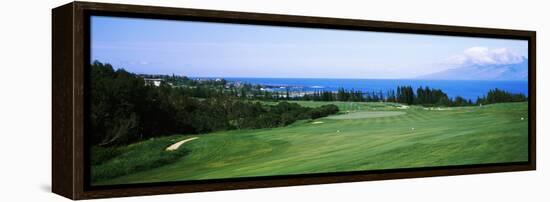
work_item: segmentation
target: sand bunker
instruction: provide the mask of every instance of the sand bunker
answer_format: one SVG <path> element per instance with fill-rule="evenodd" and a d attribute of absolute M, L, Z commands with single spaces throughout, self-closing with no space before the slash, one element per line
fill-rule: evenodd
<path fill-rule="evenodd" d="M 194 137 L 192 138 L 186 139 L 173 144 L 166 148 L 166 151 L 173 151 L 178 149 L 181 145 L 185 143 L 193 140 L 198 138 L 199 137 Z"/>
<path fill-rule="evenodd" d="M 405 105 L 401 105 L 401 106 L 395 108 L 402 109 L 409 109 L 410 107 Z"/>
<path fill-rule="evenodd" d="M 425 110 L 438 111 L 440 111 L 453 110 L 449 107 L 442 108 L 440 107 L 431 107 L 429 108 L 422 108 Z"/>

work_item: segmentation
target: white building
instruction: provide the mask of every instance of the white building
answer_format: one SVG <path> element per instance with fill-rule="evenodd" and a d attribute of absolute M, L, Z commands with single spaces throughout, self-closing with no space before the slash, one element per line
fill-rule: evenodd
<path fill-rule="evenodd" d="M 145 78 L 144 77 L 145 84 L 148 85 L 160 86 L 163 81 L 163 79 L 146 78 Z"/>

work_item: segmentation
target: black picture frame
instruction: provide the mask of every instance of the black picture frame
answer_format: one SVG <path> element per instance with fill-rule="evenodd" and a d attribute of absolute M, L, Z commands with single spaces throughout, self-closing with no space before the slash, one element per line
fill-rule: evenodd
<path fill-rule="evenodd" d="M 83 199 L 177 193 L 284 186 L 380 180 L 455 175 L 536 170 L 536 32 L 532 31 L 468 27 L 345 19 L 282 15 L 223 11 L 177 8 L 85 2 L 72 2 L 52 10 L 52 160 L 52 188 L 53 192 L 71 199 Z M 512 39 L 521 39 L 528 40 L 528 63 L 529 151 L 528 162 L 415 168 L 332 173 L 240 178 L 213 180 L 99 186 L 90 186 L 89 171 L 89 150 L 86 119 L 89 108 L 86 101 L 89 94 L 88 72 L 86 66 L 90 64 L 90 18 L 92 16 L 112 16 L 211 22 L 218 22 L 261 25 L 280 25 L 284 26 L 352 30 L 403 33 Z"/>

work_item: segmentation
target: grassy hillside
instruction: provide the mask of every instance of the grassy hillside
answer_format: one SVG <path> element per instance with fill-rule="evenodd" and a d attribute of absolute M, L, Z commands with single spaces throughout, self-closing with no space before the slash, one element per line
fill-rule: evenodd
<path fill-rule="evenodd" d="M 92 179 L 94 184 L 115 184 L 224 178 L 346 171 L 452 165 L 525 161 L 528 155 L 528 147 L 527 103 L 516 103 L 496 104 L 477 107 L 444 108 L 402 107 L 398 104 L 386 103 L 365 103 L 329 102 L 341 108 L 342 114 L 309 121 L 301 121 L 285 127 L 266 129 L 228 131 L 199 135 L 197 139 L 183 144 L 178 157 L 164 149 L 171 144 L 194 136 L 185 136 L 177 135 L 138 143 L 122 148 L 118 148 L 119 152 L 104 164 L 92 166 L 92 173 L 98 175 L 97 180 Z M 101 178 L 101 174 L 126 167 L 139 168 L 140 156 L 149 154 L 161 158 L 165 155 L 172 155 L 165 161 L 166 165 L 149 169 L 132 169 L 117 177 Z M 314 106 L 328 104 L 328 102 L 317 102 L 299 101 L 302 106 Z"/>

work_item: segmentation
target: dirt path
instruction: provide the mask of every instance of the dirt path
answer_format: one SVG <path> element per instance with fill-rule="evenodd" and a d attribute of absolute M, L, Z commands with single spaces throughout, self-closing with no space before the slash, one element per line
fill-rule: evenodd
<path fill-rule="evenodd" d="M 178 142 L 173 144 L 166 148 L 166 151 L 173 151 L 178 149 L 181 145 L 185 143 L 193 140 L 198 139 L 198 137 L 192 137 L 194 138 L 190 138 L 183 140 L 182 140 Z"/>

